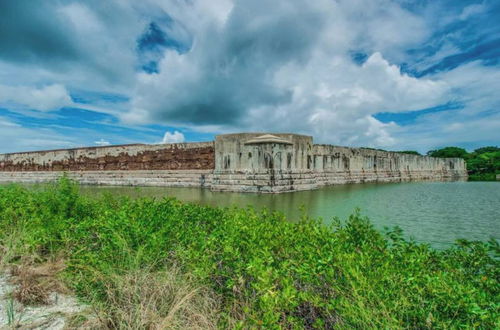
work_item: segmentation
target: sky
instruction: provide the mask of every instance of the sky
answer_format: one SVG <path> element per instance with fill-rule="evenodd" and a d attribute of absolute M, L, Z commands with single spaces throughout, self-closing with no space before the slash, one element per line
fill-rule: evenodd
<path fill-rule="evenodd" d="M 390 150 L 416 150 L 421 152 L 452 145 L 472 150 L 482 146 L 500 144 L 500 1 L 428 0 L 417 1 L 363 0 L 106 0 L 0 0 L 0 153 L 114 144 L 210 141 L 218 134 L 237 132 L 287 132 L 312 135 L 316 143 L 380 148 Z"/>

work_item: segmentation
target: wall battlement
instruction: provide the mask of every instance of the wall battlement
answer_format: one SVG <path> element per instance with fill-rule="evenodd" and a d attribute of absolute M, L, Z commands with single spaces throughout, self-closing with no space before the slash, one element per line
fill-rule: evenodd
<path fill-rule="evenodd" d="M 65 171 L 72 178 L 84 184 L 201 187 L 219 191 L 264 192 L 273 193 L 315 189 L 324 185 L 370 182 L 392 182 L 430 180 L 438 181 L 451 180 L 466 180 L 467 174 L 464 160 L 459 158 L 437 158 L 360 148 L 353 148 L 328 145 L 314 145 L 312 136 L 289 134 L 240 133 L 220 135 L 212 142 L 146 145 L 140 144 L 0 154 L 0 182 L 46 182 L 55 180 Z"/>

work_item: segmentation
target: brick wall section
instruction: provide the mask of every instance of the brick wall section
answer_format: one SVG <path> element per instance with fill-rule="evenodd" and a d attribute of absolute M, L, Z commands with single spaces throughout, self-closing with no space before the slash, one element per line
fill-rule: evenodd
<path fill-rule="evenodd" d="M 131 145 L 111 146 L 55 150 L 6 154 L 0 155 L 0 171 L 97 171 L 138 170 L 205 170 L 214 169 L 215 165 L 213 141 L 204 143 L 186 143 L 151 145 L 143 145 L 139 144 Z"/>

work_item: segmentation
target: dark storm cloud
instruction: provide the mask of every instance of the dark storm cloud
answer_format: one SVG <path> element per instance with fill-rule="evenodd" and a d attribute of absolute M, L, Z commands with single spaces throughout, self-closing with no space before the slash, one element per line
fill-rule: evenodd
<path fill-rule="evenodd" d="M 63 29 L 64 24 L 59 18 L 55 10 L 53 1 L 7 0 L 0 2 L 0 58 L 8 61 L 19 62 L 47 62 L 54 63 L 62 61 L 75 61 L 81 58 L 80 50 L 74 43 L 71 35 L 67 29 Z"/>
<path fill-rule="evenodd" d="M 325 17 L 317 7 L 309 6 L 301 1 L 279 2 L 259 1 L 239 1 L 234 8 L 223 32 L 225 36 L 223 52 L 235 59 L 241 66 L 250 65 L 254 67 L 255 63 L 263 69 L 267 68 L 271 70 L 277 66 L 292 60 L 304 60 L 308 58 L 309 52 L 316 43 L 317 36 L 322 31 Z"/>
<path fill-rule="evenodd" d="M 184 56 L 194 57 L 193 62 L 196 66 L 196 80 L 189 77 L 180 77 L 174 86 L 165 86 L 164 94 L 157 104 L 148 104 L 148 109 L 152 110 L 154 119 L 165 120 L 182 123 L 207 124 L 233 124 L 239 121 L 249 109 L 263 105 L 274 106 L 290 102 L 292 94 L 290 90 L 282 89 L 274 84 L 273 77 L 279 69 L 291 62 L 298 63 L 307 61 L 316 43 L 317 37 L 322 30 L 325 18 L 320 9 L 309 5 L 302 1 L 286 2 L 252 1 L 238 1 L 221 29 L 210 27 L 205 31 L 206 35 L 197 38 L 194 48 Z"/>
<path fill-rule="evenodd" d="M 133 47 L 137 33 L 142 25 L 132 7 L 113 1 L 106 2 L 93 0 L 82 2 L 67 0 L 1 0 L 0 5 L 0 61 L 21 67 L 26 66 L 57 75 L 64 73 L 75 78 L 70 81 L 83 80 L 88 76 L 96 82 L 101 81 L 113 86 L 123 84 L 133 73 Z"/>

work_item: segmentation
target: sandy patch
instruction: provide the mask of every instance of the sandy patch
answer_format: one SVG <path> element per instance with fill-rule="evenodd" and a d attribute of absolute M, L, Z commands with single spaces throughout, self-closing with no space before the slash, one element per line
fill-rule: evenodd
<path fill-rule="evenodd" d="M 85 305 L 80 303 L 72 296 L 54 292 L 49 295 L 48 304 L 35 306 L 25 306 L 16 301 L 12 296 L 12 292 L 16 289 L 10 282 L 7 274 L 0 274 L 0 329 L 22 328 L 23 329 L 64 329 L 69 316 L 81 312 L 85 309 Z"/>

